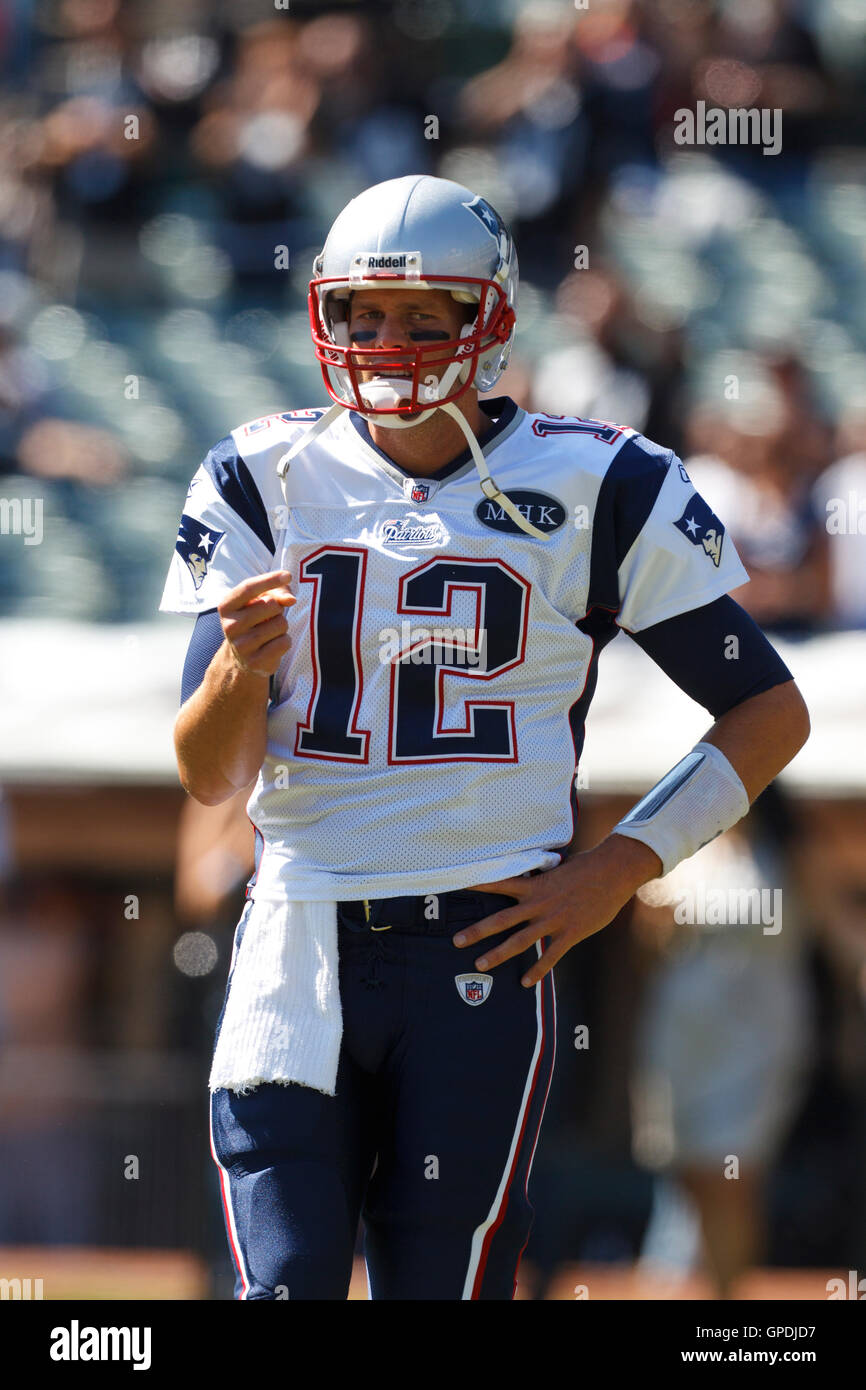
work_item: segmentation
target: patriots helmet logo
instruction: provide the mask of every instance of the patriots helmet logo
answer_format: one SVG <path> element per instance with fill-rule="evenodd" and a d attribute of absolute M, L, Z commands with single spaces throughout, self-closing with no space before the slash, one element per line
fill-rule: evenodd
<path fill-rule="evenodd" d="M 503 284 L 508 275 L 512 259 L 512 246 L 510 234 L 496 211 L 481 196 L 476 196 L 470 201 L 461 204 L 480 221 L 488 233 L 497 242 L 499 261 L 499 266 L 493 278 Z"/>
<path fill-rule="evenodd" d="M 682 515 L 673 523 L 692 544 L 701 546 L 716 567 L 720 565 L 725 528 L 699 494 L 694 493 L 687 503 Z"/>
<path fill-rule="evenodd" d="M 208 526 L 199 519 L 182 514 L 175 549 L 188 567 L 196 590 L 201 588 L 212 556 L 223 538 L 225 533 Z"/>
<path fill-rule="evenodd" d="M 480 196 L 476 196 L 471 202 L 464 202 L 463 205 L 479 219 L 492 237 L 498 241 L 501 228 L 500 219 L 492 207 Z"/>

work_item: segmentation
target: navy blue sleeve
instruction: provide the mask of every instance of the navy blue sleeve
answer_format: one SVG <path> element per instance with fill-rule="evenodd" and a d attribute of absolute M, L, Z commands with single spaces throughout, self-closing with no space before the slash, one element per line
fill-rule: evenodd
<path fill-rule="evenodd" d="M 182 675 L 181 705 L 198 689 L 212 660 L 222 643 L 224 635 L 218 611 L 214 609 L 197 615 L 187 652 Z"/>
<path fill-rule="evenodd" d="M 717 718 L 743 701 L 793 678 L 792 674 L 754 620 L 730 596 L 726 595 L 704 606 L 674 617 L 637 633 L 627 634 L 683 691 Z"/>

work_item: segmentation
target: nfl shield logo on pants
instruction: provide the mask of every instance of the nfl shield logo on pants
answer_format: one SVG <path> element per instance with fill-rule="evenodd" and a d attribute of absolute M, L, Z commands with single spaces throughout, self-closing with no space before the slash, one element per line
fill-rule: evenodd
<path fill-rule="evenodd" d="M 465 1002 L 473 1006 L 479 1005 L 486 1001 L 491 991 L 493 980 L 489 974 L 476 974 L 462 974 L 455 977 L 455 981 L 459 995 Z"/>

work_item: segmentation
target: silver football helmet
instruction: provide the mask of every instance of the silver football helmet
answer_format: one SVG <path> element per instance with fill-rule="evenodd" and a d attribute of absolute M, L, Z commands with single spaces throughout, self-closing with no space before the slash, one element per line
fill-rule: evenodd
<path fill-rule="evenodd" d="M 369 422 L 390 428 L 412 428 L 442 409 L 461 430 L 474 461 L 483 495 L 499 504 L 521 531 L 539 540 L 548 536 L 530 523 L 492 477 L 479 442 L 455 401 L 469 389 L 492 390 L 508 363 L 514 338 L 518 281 L 517 255 L 509 232 L 491 204 L 460 184 L 422 174 L 385 181 L 362 192 L 339 214 L 315 263 L 308 296 L 312 338 L 332 405 L 290 448 L 277 465 L 287 501 L 286 480 L 292 459 L 329 427 L 342 410 L 354 410 Z M 469 318 L 456 338 L 445 341 L 414 341 L 401 347 L 367 347 L 349 337 L 350 297 L 355 290 L 380 289 L 444 289 L 467 308 Z"/>
<path fill-rule="evenodd" d="M 312 338 L 331 400 L 381 425 L 412 426 L 471 387 L 488 392 L 507 366 L 514 336 L 518 280 L 517 255 L 509 232 L 491 204 L 465 187 L 448 180 L 417 174 L 387 181 L 370 188 L 351 201 L 335 221 L 315 265 L 309 295 Z M 348 319 L 349 302 L 352 291 L 377 288 L 447 289 L 459 303 L 478 306 L 458 338 L 443 342 L 413 344 L 396 354 L 393 348 L 366 348 L 350 341 Z M 359 373 L 375 372 L 381 366 L 382 374 L 362 382 Z M 430 369 L 446 367 L 440 379 Z M 388 374 L 397 366 L 401 375 Z"/>

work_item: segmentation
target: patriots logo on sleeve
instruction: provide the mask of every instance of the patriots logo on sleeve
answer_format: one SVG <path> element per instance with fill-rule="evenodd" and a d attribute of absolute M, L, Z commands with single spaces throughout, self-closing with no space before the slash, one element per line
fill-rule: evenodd
<path fill-rule="evenodd" d="M 176 545 L 176 550 L 188 567 L 196 590 L 200 589 L 205 577 L 211 558 L 224 537 L 225 533 L 208 526 L 199 519 L 183 514 L 180 522 Z"/>
<path fill-rule="evenodd" d="M 694 493 L 688 502 L 680 518 L 673 523 L 692 544 L 702 547 L 717 568 L 720 565 L 725 528 L 706 503 L 698 494 Z"/>

